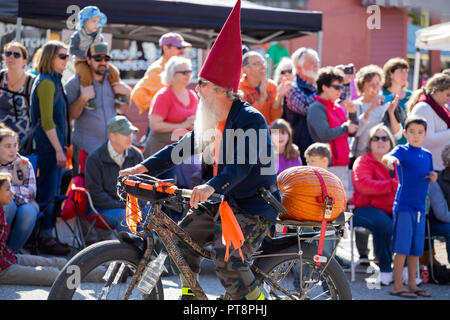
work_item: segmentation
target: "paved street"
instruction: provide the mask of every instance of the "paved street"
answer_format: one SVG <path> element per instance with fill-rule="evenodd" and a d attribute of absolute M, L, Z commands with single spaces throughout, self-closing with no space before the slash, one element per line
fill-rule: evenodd
<path fill-rule="evenodd" d="M 354 300 L 406 300 L 401 298 L 395 297 L 390 295 L 391 286 L 380 286 L 373 282 L 376 277 L 376 268 L 371 268 L 369 273 L 356 273 L 356 277 L 355 282 L 350 282 L 350 284 Z M 13 286 L 0 285 L 0 300 L 46 300 L 50 287 Z M 215 276 L 211 261 L 204 261 L 202 265 L 202 272 L 200 278 L 200 283 L 209 299 L 215 299 L 223 293 L 223 289 L 220 283 Z M 450 285 L 425 284 L 420 286 L 432 294 L 432 298 L 417 298 L 425 300 L 450 300 Z M 163 278 L 165 299 L 172 300 L 177 299 L 180 293 L 180 282 L 177 276 L 173 276 Z M 338 253 L 342 258 L 350 259 L 350 243 L 349 239 L 343 239 L 338 248 Z M 442 263 L 447 263 L 447 260 L 444 242 L 436 241 L 435 245 L 438 256 L 438 260 Z M 346 274 L 350 281 L 350 274 L 348 271 Z M 373 243 L 370 238 L 369 244 Z M 372 253 L 373 248 L 370 247 Z"/>

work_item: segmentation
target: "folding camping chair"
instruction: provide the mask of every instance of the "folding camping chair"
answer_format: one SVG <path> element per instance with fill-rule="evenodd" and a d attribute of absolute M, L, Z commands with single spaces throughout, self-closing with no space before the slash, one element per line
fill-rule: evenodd
<path fill-rule="evenodd" d="M 88 189 L 85 188 L 84 181 L 84 171 L 87 154 L 84 150 L 80 150 L 79 159 L 79 166 L 80 172 L 78 175 L 74 176 L 67 192 L 67 199 L 62 210 L 61 217 L 71 231 L 73 236 L 72 247 L 72 251 L 76 249 L 81 250 L 87 246 L 86 240 L 93 231 L 97 228 L 112 232 L 117 238 L 118 234 L 114 227 L 108 223 L 95 207 Z M 75 225 L 73 229 L 67 221 L 75 217 Z M 89 224 L 86 233 L 83 232 L 83 224 L 85 220 Z M 92 214 L 87 214 L 92 211 Z"/>

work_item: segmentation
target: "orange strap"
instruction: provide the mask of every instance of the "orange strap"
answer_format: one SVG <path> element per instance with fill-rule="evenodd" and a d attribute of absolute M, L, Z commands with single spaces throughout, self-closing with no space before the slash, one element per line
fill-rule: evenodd
<path fill-rule="evenodd" d="M 229 257 L 229 248 L 232 243 L 234 248 L 239 250 L 239 253 L 243 263 L 244 259 L 241 248 L 245 241 L 242 231 L 237 221 L 231 208 L 225 200 L 220 205 L 219 210 L 222 223 L 222 241 L 226 246 L 225 261 L 228 261 Z"/>
<path fill-rule="evenodd" d="M 140 220 L 141 220 L 142 216 L 141 212 L 139 208 L 137 198 L 129 195 L 127 195 L 126 216 L 126 222 L 131 232 L 135 234 L 137 233 L 137 225 Z"/>

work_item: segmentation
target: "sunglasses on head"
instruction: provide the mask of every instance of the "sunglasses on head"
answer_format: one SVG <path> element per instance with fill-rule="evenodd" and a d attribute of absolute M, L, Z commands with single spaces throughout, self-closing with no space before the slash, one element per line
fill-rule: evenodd
<path fill-rule="evenodd" d="M 63 60 L 67 59 L 69 56 L 69 54 L 58 54 L 58 58 L 62 59 Z"/>
<path fill-rule="evenodd" d="M 280 72 L 282 76 L 283 75 L 287 73 L 292 74 L 292 69 L 287 69 L 289 70 L 283 70 Z"/>
<path fill-rule="evenodd" d="M 343 85 L 338 85 L 334 84 L 329 87 L 331 87 L 335 88 L 333 89 L 340 91 L 338 90 L 343 90 Z"/>
<path fill-rule="evenodd" d="M 198 86 L 201 88 L 205 87 L 209 82 L 209 81 L 201 79 L 199 79 L 198 82 Z"/>
<path fill-rule="evenodd" d="M 11 57 L 9 56 L 13 55 L 13 57 L 17 59 L 22 57 L 21 53 L 17 52 L 7 51 L 4 53 L 6 57 Z"/>
<path fill-rule="evenodd" d="M 373 136 L 372 138 L 371 136 L 371 141 L 372 141 L 376 142 L 380 140 L 384 142 L 389 141 L 389 140 L 388 136 Z"/>
<path fill-rule="evenodd" d="M 184 75 L 192 73 L 192 70 L 182 70 L 180 71 L 176 71 L 175 74 L 182 74 Z"/>
<path fill-rule="evenodd" d="M 104 55 L 102 56 L 97 56 L 93 58 L 96 62 L 100 62 L 102 61 L 109 62 L 111 59 L 111 57 Z"/>

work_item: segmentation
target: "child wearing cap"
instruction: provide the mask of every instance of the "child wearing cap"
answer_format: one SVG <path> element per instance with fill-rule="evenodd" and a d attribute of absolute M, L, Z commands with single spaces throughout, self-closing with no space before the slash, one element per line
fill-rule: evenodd
<path fill-rule="evenodd" d="M 94 6 L 88 6 L 79 11 L 78 18 L 77 31 L 72 34 L 70 41 L 70 53 L 75 55 L 75 65 L 76 73 L 79 77 L 81 81 L 81 86 L 86 87 L 92 85 L 92 78 L 91 71 L 86 61 L 86 55 L 89 48 L 93 43 L 104 42 L 104 38 L 101 33 L 102 27 L 107 23 L 107 18 L 105 14 L 100 11 L 98 7 Z M 109 64 L 110 73 L 108 77 L 109 82 L 112 84 L 120 81 L 120 72 L 116 67 L 111 64 Z M 116 103 L 121 104 L 128 103 L 128 102 L 125 96 L 115 93 Z M 95 109 L 96 107 L 93 99 L 90 99 L 86 105 L 86 109 Z"/>

